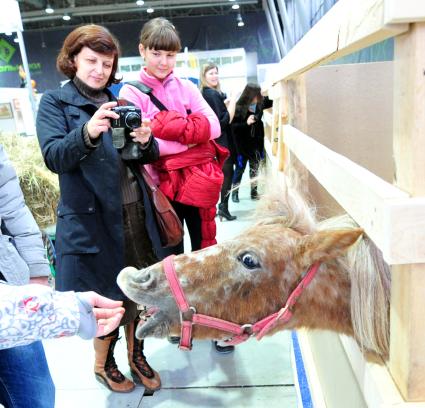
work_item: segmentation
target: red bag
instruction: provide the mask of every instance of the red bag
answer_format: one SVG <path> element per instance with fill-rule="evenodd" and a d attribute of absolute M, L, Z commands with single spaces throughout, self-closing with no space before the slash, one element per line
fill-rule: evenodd
<path fill-rule="evenodd" d="M 152 208 L 156 218 L 161 244 L 164 247 L 171 247 L 180 243 L 183 239 L 184 229 L 178 216 L 167 198 L 157 186 L 149 174 L 143 166 L 140 166 L 140 171 L 147 187 L 148 194 L 152 205 Z"/>

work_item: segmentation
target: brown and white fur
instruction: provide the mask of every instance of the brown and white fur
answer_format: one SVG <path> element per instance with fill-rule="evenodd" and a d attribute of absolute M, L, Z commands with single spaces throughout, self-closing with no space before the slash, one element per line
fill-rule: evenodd
<path fill-rule="evenodd" d="M 284 186 L 286 191 L 265 196 L 259 206 L 255 224 L 233 239 L 193 253 L 176 256 L 174 261 L 179 280 L 190 305 L 195 307 L 197 312 L 241 324 L 254 323 L 279 310 L 299 281 L 302 274 L 315 262 L 321 262 L 320 268 L 310 285 L 303 292 L 295 306 L 292 319 L 286 325 L 278 324 L 269 334 L 279 330 L 303 328 L 331 330 L 354 337 L 366 356 L 378 360 L 388 358 L 390 277 L 389 269 L 378 250 L 348 216 L 336 217 L 317 223 L 313 211 L 294 189 Z M 144 269 L 126 268 L 118 275 L 118 284 L 128 297 L 139 304 L 148 305 L 150 309 L 137 331 L 137 336 L 141 338 L 150 336 L 163 337 L 171 333 L 178 334 L 180 327 L 179 314 L 163 271 L 162 261 Z M 194 326 L 194 338 L 227 338 L 227 334 L 214 329 Z"/>

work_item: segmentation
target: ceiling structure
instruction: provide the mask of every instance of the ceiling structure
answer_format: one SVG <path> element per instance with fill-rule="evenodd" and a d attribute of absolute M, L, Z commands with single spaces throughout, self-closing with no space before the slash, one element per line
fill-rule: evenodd
<path fill-rule="evenodd" d="M 242 14 L 253 13 L 262 10 L 261 1 L 253 0 L 149 0 L 142 1 L 130 0 L 18 0 L 22 18 L 24 30 L 39 30 L 90 23 L 103 24 L 128 21 L 143 20 L 157 16 L 162 16 L 170 18 L 213 15 Z M 48 5 L 54 11 L 50 13 L 45 12 Z M 63 19 L 63 15 L 69 16 L 68 21 Z M 154 9 L 149 14 L 150 9 Z"/>

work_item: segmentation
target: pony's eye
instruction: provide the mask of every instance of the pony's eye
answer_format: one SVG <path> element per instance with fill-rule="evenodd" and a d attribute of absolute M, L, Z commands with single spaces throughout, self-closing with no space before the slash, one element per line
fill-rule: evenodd
<path fill-rule="evenodd" d="M 238 257 L 239 260 L 246 268 L 251 269 L 259 268 L 260 266 L 259 262 L 257 258 L 254 254 L 250 253 L 244 253 Z"/>

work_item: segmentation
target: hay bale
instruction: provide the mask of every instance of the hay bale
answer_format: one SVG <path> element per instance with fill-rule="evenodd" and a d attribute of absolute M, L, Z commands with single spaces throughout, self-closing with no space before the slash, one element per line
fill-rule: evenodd
<path fill-rule="evenodd" d="M 40 228 L 44 228 L 48 226 L 56 223 L 56 209 L 59 198 L 59 185 L 57 175 L 48 170 L 44 163 L 38 142 L 36 137 L 24 137 L 9 133 L 0 133 L 0 143 L 4 148 L 13 164 L 18 176 L 25 200 L 35 219 Z"/>

